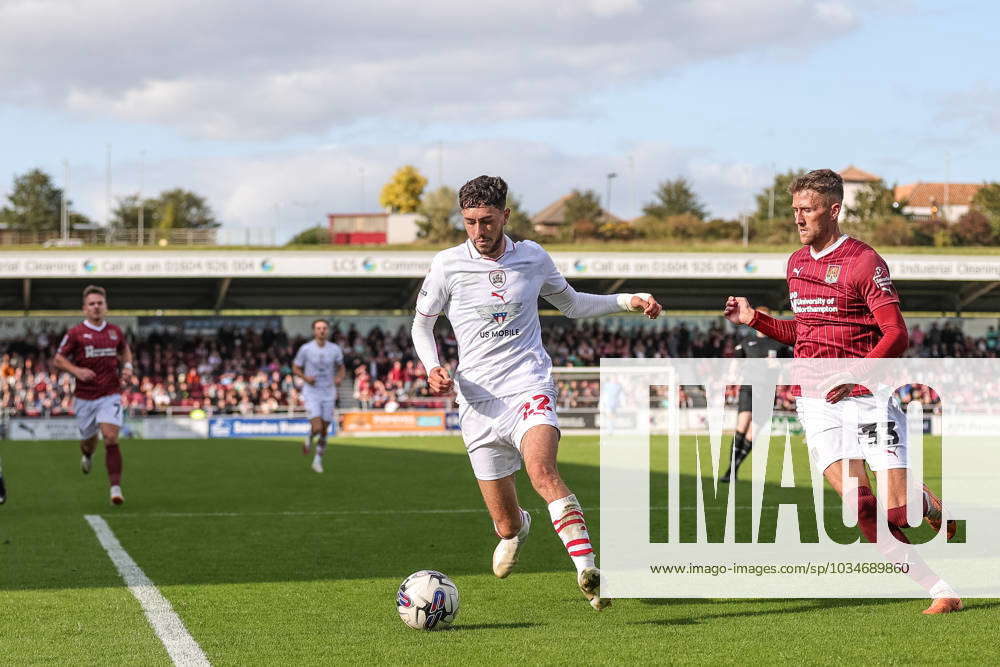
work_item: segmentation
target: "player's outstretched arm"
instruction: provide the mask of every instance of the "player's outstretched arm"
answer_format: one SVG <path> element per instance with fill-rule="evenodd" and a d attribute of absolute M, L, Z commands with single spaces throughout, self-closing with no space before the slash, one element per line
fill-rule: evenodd
<path fill-rule="evenodd" d="M 573 319 L 600 316 L 622 311 L 633 312 L 642 312 L 651 319 L 655 319 L 662 311 L 662 307 L 649 293 L 600 295 L 578 292 L 566 282 L 564 289 L 554 294 L 543 295 L 544 299 L 560 310 L 565 316 Z"/>
<path fill-rule="evenodd" d="M 772 339 L 790 346 L 796 342 L 796 332 L 795 321 L 772 317 L 754 309 L 745 297 L 729 296 L 724 307 L 724 315 L 731 323 L 748 325 Z"/>

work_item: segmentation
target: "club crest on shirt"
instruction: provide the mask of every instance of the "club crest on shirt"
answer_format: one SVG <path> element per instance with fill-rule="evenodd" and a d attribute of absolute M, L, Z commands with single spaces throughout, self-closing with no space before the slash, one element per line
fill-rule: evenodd
<path fill-rule="evenodd" d="M 490 271 L 488 277 L 491 284 L 494 288 L 498 288 L 502 287 L 506 282 L 506 276 L 505 271 L 501 270 L 494 270 Z"/>
<path fill-rule="evenodd" d="M 841 271 L 841 265 L 828 265 L 825 276 L 825 283 L 832 284 L 837 282 L 839 278 Z"/>
<path fill-rule="evenodd" d="M 117 340 L 117 336 L 115 332 L 111 331 L 110 333 L 109 331 L 109 336 L 112 341 L 116 341 Z"/>

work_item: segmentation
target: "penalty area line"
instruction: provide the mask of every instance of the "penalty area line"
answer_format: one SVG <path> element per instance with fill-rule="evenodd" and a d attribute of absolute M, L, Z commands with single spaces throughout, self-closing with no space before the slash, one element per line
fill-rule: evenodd
<path fill-rule="evenodd" d="M 150 625 L 165 648 L 174 664 L 180 666 L 208 666 L 210 663 L 198 643 L 191 635 L 168 601 L 138 565 L 124 549 L 106 521 L 100 515 L 84 515 L 85 519 L 94 531 L 101 545 L 105 550 L 131 593 L 140 603 Z"/>

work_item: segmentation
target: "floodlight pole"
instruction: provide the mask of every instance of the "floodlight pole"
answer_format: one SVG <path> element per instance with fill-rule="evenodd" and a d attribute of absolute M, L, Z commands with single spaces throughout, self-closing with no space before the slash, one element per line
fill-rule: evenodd
<path fill-rule="evenodd" d="M 61 226 L 61 237 L 64 241 L 68 240 L 69 234 L 68 203 L 67 199 L 70 180 L 70 167 L 67 159 L 63 159 L 64 171 L 64 181 L 62 193 L 60 222 Z"/>
<path fill-rule="evenodd" d="M 612 180 L 617 177 L 617 173 L 612 172 L 607 174 L 606 181 L 607 182 L 606 189 L 605 212 L 606 216 L 604 217 L 608 217 L 612 214 L 610 212 L 611 202 L 611 190 Z"/>
<path fill-rule="evenodd" d="M 138 246 L 144 245 L 144 205 L 143 200 L 144 178 L 144 162 L 145 150 L 140 150 L 139 176 L 138 211 L 138 224 L 137 228 L 138 234 Z"/>

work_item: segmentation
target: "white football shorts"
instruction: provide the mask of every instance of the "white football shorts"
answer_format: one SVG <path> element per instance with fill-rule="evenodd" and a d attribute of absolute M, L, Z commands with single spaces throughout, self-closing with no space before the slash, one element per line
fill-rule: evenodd
<path fill-rule="evenodd" d="M 496 480 L 514 473 L 521 468 L 521 456 L 520 447 L 523 436 L 531 427 L 541 424 L 548 424 L 558 429 L 555 389 L 539 389 L 516 395 L 460 405 L 459 420 L 462 433 L 476 478 L 482 480 Z"/>
<path fill-rule="evenodd" d="M 303 400 L 307 414 L 308 419 L 320 418 L 324 421 L 332 423 L 334 412 L 335 396 L 330 393 L 307 393 L 303 392 Z"/>
<path fill-rule="evenodd" d="M 91 400 L 75 398 L 74 408 L 76 423 L 81 439 L 87 439 L 99 433 L 99 424 L 110 424 L 120 428 L 123 423 L 122 407 L 120 394 L 112 394 Z"/>
<path fill-rule="evenodd" d="M 891 398 L 884 413 L 879 407 L 873 395 L 844 398 L 833 405 L 822 398 L 797 398 L 796 405 L 799 420 L 804 428 L 808 448 L 813 462 L 821 472 L 831 464 L 841 459 L 864 459 L 873 471 L 908 467 L 907 449 L 908 441 L 906 415 L 895 398 Z M 886 441 L 879 446 L 877 435 L 877 422 L 886 419 Z"/>

